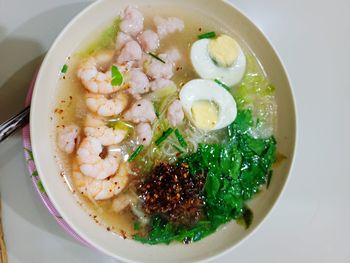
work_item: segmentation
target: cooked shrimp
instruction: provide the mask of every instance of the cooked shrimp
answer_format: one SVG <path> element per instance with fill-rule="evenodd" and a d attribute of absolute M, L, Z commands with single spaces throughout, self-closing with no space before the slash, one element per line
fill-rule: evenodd
<path fill-rule="evenodd" d="M 110 128 L 106 126 L 107 121 L 103 118 L 94 114 L 88 113 L 85 120 L 85 125 L 84 132 L 86 136 L 93 137 L 99 141 L 103 146 L 107 146 L 114 145 L 119 143 L 125 138 L 127 134 L 127 130 L 118 129 Z"/>
<path fill-rule="evenodd" d="M 159 54 L 158 57 L 162 59 L 165 63 L 154 58 L 147 58 L 143 64 L 146 74 L 149 76 L 153 79 L 170 79 L 173 75 L 174 67 L 176 63 L 180 60 L 181 56 L 179 52 L 176 48 L 172 48 L 164 53 Z"/>
<path fill-rule="evenodd" d="M 110 128 L 106 126 L 102 126 L 100 127 L 86 127 L 84 128 L 84 132 L 86 136 L 95 138 L 96 139 L 104 146 L 108 146 L 120 143 L 126 136 L 127 135 L 127 131 L 125 130 L 121 130 Z"/>
<path fill-rule="evenodd" d="M 176 101 L 172 102 L 167 111 L 167 119 L 168 119 L 170 124 L 175 127 L 176 126 L 182 123 L 184 118 L 184 114 L 181 102 L 178 100 L 174 100 Z"/>
<path fill-rule="evenodd" d="M 105 126 L 106 122 L 107 121 L 103 118 L 95 114 L 89 113 L 87 113 L 86 116 L 84 123 L 85 126 L 92 127 L 98 127 Z"/>
<path fill-rule="evenodd" d="M 78 163 L 75 161 L 73 161 L 73 182 L 80 193 L 92 200 L 103 200 L 111 198 L 116 195 L 120 194 L 124 190 L 127 185 L 129 180 L 126 165 L 127 167 L 127 163 L 121 163 L 120 167 L 114 176 L 107 179 L 100 180 L 84 175 L 80 172 Z"/>
<path fill-rule="evenodd" d="M 105 52 L 103 52 L 95 56 L 90 57 L 81 64 L 78 69 L 77 75 L 80 80 L 85 88 L 89 91 L 93 93 L 107 94 L 112 93 L 120 89 L 120 86 L 114 86 L 111 84 L 112 78 L 111 70 L 110 69 L 110 64 L 108 67 L 109 70 L 105 71 L 106 67 L 106 61 L 108 56 L 112 61 L 113 56 L 109 57 Z"/>
<path fill-rule="evenodd" d="M 86 104 L 89 110 L 101 116 L 107 117 L 120 114 L 126 107 L 128 104 L 128 98 L 126 94 L 119 92 L 113 98 L 109 99 L 107 99 L 104 95 L 88 93 L 86 96 Z"/>
<path fill-rule="evenodd" d="M 150 62 L 150 55 L 144 52 L 143 53 L 141 59 L 133 62 L 133 66 L 131 67 L 136 68 L 143 69 L 145 65 L 145 64 Z"/>
<path fill-rule="evenodd" d="M 77 158 L 79 165 L 80 170 L 84 175 L 92 177 L 96 179 L 104 179 L 114 174 L 117 170 L 121 159 L 118 153 L 112 152 L 108 152 L 106 158 L 100 158 L 103 152 L 103 148 L 101 142 L 97 139 L 93 137 L 85 137 L 81 143 L 77 151 Z"/>
<path fill-rule="evenodd" d="M 131 107 L 124 115 L 124 119 L 128 121 L 131 121 L 135 123 L 146 122 L 152 122 L 155 120 L 156 116 L 153 105 L 150 101 L 145 99 L 141 99 L 141 100 L 136 101 Z"/>
<path fill-rule="evenodd" d="M 112 205 L 112 209 L 117 213 L 119 213 L 128 207 L 128 206 L 133 204 L 137 202 L 137 197 L 135 193 L 129 192 L 124 192 L 126 193 L 122 193 L 116 197 L 113 201 Z"/>
<path fill-rule="evenodd" d="M 121 17 L 120 30 L 127 34 L 134 36 L 135 36 L 140 32 L 141 32 L 143 28 L 144 18 L 141 12 L 137 9 L 133 7 L 129 6 L 122 12 L 123 13 L 119 16 Z"/>
<path fill-rule="evenodd" d="M 160 38 L 163 38 L 169 34 L 178 31 L 182 31 L 184 28 L 184 23 L 181 19 L 174 17 L 170 17 L 166 19 L 158 16 L 157 16 L 155 17 L 154 17 L 153 21 L 157 29 L 157 32 Z"/>
<path fill-rule="evenodd" d="M 174 48 L 172 48 L 168 50 L 165 53 L 165 60 L 167 60 L 169 62 L 173 63 L 174 65 L 181 59 L 181 55 L 178 49 Z"/>
<path fill-rule="evenodd" d="M 57 132 L 57 141 L 59 149 L 67 153 L 67 154 L 71 154 L 74 150 L 76 145 L 78 144 L 79 138 L 80 129 L 77 125 L 73 124 L 70 124 L 70 125 L 58 127 Z"/>
<path fill-rule="evenodd" d="M 99 72 L 96 67 L 96 63 L 95 63 L 92 58 L 82 65 L 78 71 L 78 77 L 86 89 L 91 92 L 96 93 L 105 94 L 109 94 L 115 92 L 119 89 L 120 89 L 120 86 L 113 86 L 111 82 L 112 80 L 112 74 L 110 70 L 106 72 Z"/>
<path fill-rule="evenodd" d="M 167 87 L 176 86 L 176 84 L 172 81 L 168 79 L 164 79 L 160 78 L 161 79 L 157 79 L 151 82 L 150 83 L 150 89 L 153 91 Z"/>
<path fill-rule="evenodd" d="M 121 65 L 127 62 L 139 60 L 142 58 L 142 50 L 140 46 L 137 41 L 132 40 L 132 41 L 127 42 L 121 50 L 119 55 L 117 59 L 117 63 Z"/>
<path fill-rule="evenodd" d="M 112 50 L 102 50 L 104 51 L 100 51 L 94 54 L 93 57 L 95 59 L 97 66 L 98 70 L 104 72 L 108 70 L 111 66 L 112 65 L 115 54 L 116 53 Z"/>
<path fill-rule="evenodd" d="M 150 124 L 148 123 L 140 123 L 136 126 L 135 130 L 138 137 L 138 141 L 142 144 L 146 146 L 147 146 L 151 143 L 152 139 L 152 129 Z"/>
<path fill-rule="evenodd" d="M 131 36 L 125 33 L 120 31 L 117 35 L 116 40 L 115 48 L 118 50 L 119 50 L 124 47 L 126 43 L 131 41 L 134 39 Z"/>
<path fill-rule="evenodd" d="M 146 30 L 140 34 L 139 35 L 137 38 L 142 48 L 145 52 L 149 52 L 154 51 L 159 48 L 160 42 L 158 34 L 151 30 Z"/>
<path fill-rule="evenodd" d="M 166 54 L 161 54 L 158 56 L 166 62 L 167 63 L 164 63 L 152 57 L 148 58 L 144 64 L 144 69 L 147 75 L 153 79 L 157 79 L 161 78 L 166 79 L 170 79 L 173 75 L 173 64 L 170 62 L 166 61 Z"/>
<path fill-rule="evenodd" d="M 149 92 L 149 81 L 146 75 L 139 69 L 131 69 L 128 74 L 128 81 L 129 87 L 128 92 L 138 98 L 139 98 L 139 94 L 143 94 Z"/>

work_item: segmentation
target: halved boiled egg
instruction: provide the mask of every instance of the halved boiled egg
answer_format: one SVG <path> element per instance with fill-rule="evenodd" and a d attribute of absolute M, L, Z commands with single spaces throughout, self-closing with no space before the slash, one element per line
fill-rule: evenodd
<path fill-rule="evenodd" d="M 236 118 L 237 112 L 236 102 L 230 93 L 223 87 L 212 80 L 194 79 L 184 85 L 180 92 L 179 97 L 186 115 L 195 126 L 204 130 L 215 130 L 223 128 L 231 124 L 234 120 Z"/>
<path fill-rule="evenodd" d="M 195 70 L 200 77 L 206 79 L 218 79 L 228 85 L 232 86 L 240 82 L 244 75 L 246 67 L 246 58 L 239 44 L 232 38 L 226 35 L 221 35 L 213 39 L 202 39 L 195 42 L 191 48 L 191 60 Z"/>

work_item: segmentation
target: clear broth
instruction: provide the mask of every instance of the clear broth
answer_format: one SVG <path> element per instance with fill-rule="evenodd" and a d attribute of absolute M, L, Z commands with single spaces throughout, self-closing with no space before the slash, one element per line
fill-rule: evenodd
<path fill-rule="evenodd" d="M 151 18 L 157 15 L 164 17 L 171 16 L 180 17 L 185 23 L 185 28 L 183 32 L 172 34 L 161 41 L 161 45 L 157 52 L 161 53 L 173 47 L 177 48 L 181 52 L 182 58 L 178 66 L 172 79 L 181 88 L 185 82 L 198 77 L 191 64 L 190 58 L 190 48 L 192 43 L 196 41 L 198 35 L 210 31 L 215 31 L 221 33 L 227 33 L 234 37 L 240 44 L 246 55 L 253 55 L 248 47 L 235 33 L 220 25 L 212 19 L 175 7 L 168 7 L 155 9 L 151 7 L 140 8 L 145 17 L 145 29 L 153 29 Z M 66 125 L 74 123 L 82 127 L 84 118 L 87 112 L 84 100 L 84 96 L 85 90 L 76 75 L 77 68 L 82 58 L 81 52 L 86 49 L 86 43 L 90 43 L 95 37 L 89 37 L 90 40 L 83 41 L 77 50 L 67 58 L 68 71 L 60 76 L 57 86 L 57 99 L 54 116 L 55 126 Z M 111 209 L 113 198 L 103 201 L 98 201 L 92 202 L 77 191 L 76 190 L 71 178 L 71 157 L 57 150 L 58 160 L 63 172 L 64 178 L 70 189 L 76 196 L 78 201 L 87 211 L 93 220 L 105 227 L 107 230 L 117 234 L 124 238 L 130 237 L 138 231 L 134 231 L 134 223 L 136 218 L 129 208 L 118 214 Z M 265 72 L 258 62 L 260 74 Z M 102 32 L 97 32 L 92 36 L 98 36 Z"/>

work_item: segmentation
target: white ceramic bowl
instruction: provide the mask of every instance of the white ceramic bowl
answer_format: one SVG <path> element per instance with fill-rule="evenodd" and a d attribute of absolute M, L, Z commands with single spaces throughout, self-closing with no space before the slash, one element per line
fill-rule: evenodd
<path fill-rule="evenodd" d="M 209 259 L 222 253 L 235 246 L 249 235 L 263 220 L 276 202 L 286 182 L 293 160 L 296 138 L 296 120 L 294 103 L 290 84 L 283 66 L 278 56 L 269 42 L 257 28 L 243 15 L 227 2 L 216 0 L 176 0 L 176 6 L 198 13 L 202 13 L 204 18 L 208 16 L 227 28 L 231 29 L 250 46 L 264 67 L 272 83 L 277 87 L 276 92 L 278 107 L 278 127 L 277 131 L 278 151 L 288 158 L 274 170 L 273 178 L 269 190 L 258 195 L 249 205 L 254 213 L 254 219 L 251 227 L 247 230 L 233 222 L 228 224 L 214 234 L 198 242 L 189 245 L 177 244 L 149 246 L 130 240 L 124 240 L 112 234 L 94 222 L 78 204 L 59 174 L 59 168 L 54 157 L 53 144 L 50 133 L 53 124 L 49 117 L 53 115 L 55 90 L 58 79 L 58 71 L 68 55 L 72 53 L 83 39 L 87 39 L 91 33 L 102 27 L 122 10 L 126 4 L 137 5 L 150 5 L 155 7 L 166 4 L 173 5 L 175 1 L 155 0 L 131 0 L 127 1 L 115 0 L 102 0 L 96 2 L 79 14 L 63 31 L 56 40 L 47 54 L 38 75 L 32 101 L 30 123 L 32 145 L 37 168 L 43 184 L 49 197 L 62 216 L 79 235 L 103 252 L 111 256 L 125 261 L 148 262 L 191 262 Z"/>

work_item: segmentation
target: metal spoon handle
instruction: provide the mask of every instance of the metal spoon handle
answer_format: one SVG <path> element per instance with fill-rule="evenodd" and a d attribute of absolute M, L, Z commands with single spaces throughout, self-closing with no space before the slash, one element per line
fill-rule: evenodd
<path fill-rule="evenodd" d="M 13 132 L 29 123 L 29 120 L 30 106 L 28 106 L 19 113 L 6 121 L 4 123 L 0 124 L 0 143 L 4 140 L 13 133 Z"/>

